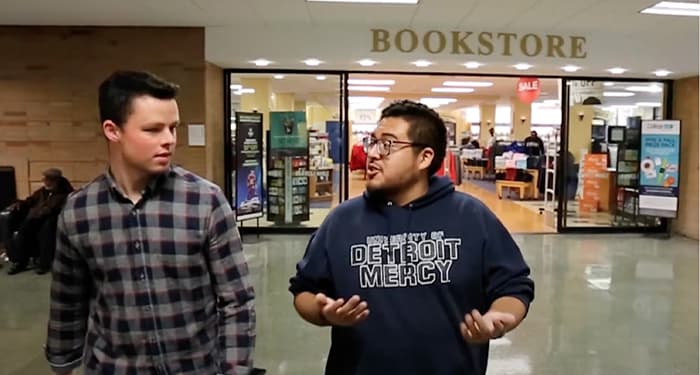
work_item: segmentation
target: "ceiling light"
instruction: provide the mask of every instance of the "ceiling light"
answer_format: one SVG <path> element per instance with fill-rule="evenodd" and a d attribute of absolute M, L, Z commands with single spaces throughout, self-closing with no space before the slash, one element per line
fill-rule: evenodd
<path fill-rule="evenodd" d="M 527 70 L 533 67 L 532 65 L 525 63 L 520 63 L 512 66 L 518 70 Z"/>
<path fill-rule="evenodd" d="M 603 95 L 605 97 L 628 97 L 633 96 L 636 94 L 629 92 L 604 92 Z"/>
<path fill-rule="evenodd" d="M 642 107 L 661 107 L 661 103 L 651 102 L 639 102 L 635 104 L 637 105 L 635 106 Z"/>
<path fill-rule="evenodd" d="M 669 15 L 682 16 L 700 16 L 700 5 L 696 2 L 684 2 L 662 1 L 654 5 L 641 11 L 640 13 L 647 14 Z"/>
<path fill-rule="evenodd" d="M 348 84 L 351 85 L 373 85 L 390 86 L 395 84 L 395 80 L 385 79 L 387 80 L 379 80 L 359 79 L 348 79 Z"/>
<path fill-rule="evenodd" d="M 271 64 L 272 62 L 268 60 L 264 59 L 258 59 L 250 62 L 254 64 L 257 66 L 267 66 Z"/>
<path fill-rule="evenodd" d="M 369 59 L 364 59 L 356 62 L 362 66 L 368 67 L 377 64 L 377 62 L 373 60 Z"/>
<path fill-rule="evenodd" d="M 310 58 L 303 61 L 307 66 L 317 66 L 321 64 L 322 62 L 319 60 L 314 58 Z"/>
<path fill-rule="evenodd" d="M 471 61 L 473 62 L 468 62 L 464 64 L 463 64 L 466 68 L 471 69 L 476 69 L 483 65 L 484 64 L 480 64 L 482 63 Z"/>
<path fill-rule="evenodd" d="M 231 90 L 240 90 L 242 87 L 242 85 L 238 84 L 231 84 L 230 87 Z"/>
<path fill-rule="evenodd" d="M 654 74 L 659 77 L 665 77 L 671 74 L 671 72 L 667 70 L 661 69 L 654 71 Z"/>
<path fill-rule="evenodd" d="M 320 81 L 326 80 L 326 76 L 322 75 L 318 75 L 317 77 L 316 75 L 316 79 Z"/>
<path fill-rule="evenodd" d="M 234 91 L 233 92 L 234 95 L 239 95 L 239 96 L 243 94 L 250 94 L 255 93 L 255 89 L 251 88 L 241 88 Z"/>
<path fill-rule="evenodd" d="M 563 66 L 561 69 L 567 72 L 575 72 L 581 69 L 581 67 L 573 65 L 565 65 L 567 66 Z"/>
<path fill-rule="evenodd" d="M 419 0 L 306 0 L 307 2 L 324 3 L 348 3 L 369 4 L 404 4 L 413 5 L 418 4 Z"/>
<path fill-rule="evenodd" d="M 348 86 L 348 90 L 351 91 L 358 91 L 377 92 L 386 92 L 390 91 L 390 87 L 380 86 Z"/>
<path fill-rule="evenodd" d="M 426 105 L 432 108 L 436 108 L 440 106 L 445 105 L 456 102 L 457 100 L 458 99 L 450 98 L 421 98 L 420 101 L 421 103 Z"/>
<path fill-rule="evenodd" d="M 433 64 L 432 63 L 432 62 L 424 60 L 418 60 L 411 63 L 417 67 L 427 67 Z"/>
<path fill-rule="evenodd" d="M 459 87 L 490 87 L 494 85 L 493 82 L 483 81 L 445 81 L 442 86 Z"/>
<path fill-rule="evenodd" d="M 284 75 L 278 74 L 276 75 L 274 75 L 273 78 L 276 79 L 284 79 L 285 77 Z"/>
<path fill-rule="evenodd" d="M 608 69 L 608 73 L 609 72 L 613 74 L 622 74 L 626 72 L 628 70 L 623 68 L 617 67 L 614 68 Z"/>
<path fill-rule="evenodd" d="M 357 96 L 349 96 L 349 104 L 356 108 L 368 108 L 372 109 L 376 108 L 384 101 L 383 97 L 358 96 Z"/>
<path fill-rule="evenodd" d="M 432 92 L 451 93 L 470 93 L 474 92 L 474 88 L 460 87 L 439 87 L 437 88 L 432 88 L 431 90 Z"/>
<path fill-rule="evenodd" d="M 663 91 L 663 90 L 660 86 L 654 85 L 651 85 L 647 86 L 630 86 L 625 89 L 628 91 L 638 92 L 659 93 Z"/>
<path fill-rule="evenodd" d="M 613 86 L 616 84 L 613 82 L 604 82 L 604 86 L 609 87 Z"/>

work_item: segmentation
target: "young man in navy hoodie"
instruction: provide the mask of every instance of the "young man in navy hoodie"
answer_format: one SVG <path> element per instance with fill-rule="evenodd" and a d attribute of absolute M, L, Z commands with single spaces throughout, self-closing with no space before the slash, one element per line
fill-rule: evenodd
<path fill-rule="evenodd" d="M 421 104 L 409 101 L 399 101 L 383 109 L 380 123 L 365 143 L 368 155 L 366 192 L 360 197 L 347 201 L 335 209 L 311 238 L 304 257 L 297 265 L 297 274 L 289 281 L 295 307 L 302 318 L 317 326 L 332 326 L 332 343 L 326 367 L 327 375 L 384 375 L 388 374 L 415 375 L 486 374 L 489 341 L 515 329 L 524 318 L 534 297 L 534 282 L 529 278 L 530 271 L 517 245 L 495 215 L 478 200 L 455 190 L 449 178 L 434 176 L 445 156 L 447 135 L 444 123 L 436 112 Z"/>

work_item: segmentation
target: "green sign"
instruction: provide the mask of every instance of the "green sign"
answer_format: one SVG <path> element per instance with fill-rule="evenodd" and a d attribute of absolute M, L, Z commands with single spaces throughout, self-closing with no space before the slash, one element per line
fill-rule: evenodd
<path fill-rule="evenodd" d="M 296 155 L 307 155 L 308 151 L 308 134 L 306 122 L 305 112 L 270 112 L 270 150 L 273 154 Z"/>

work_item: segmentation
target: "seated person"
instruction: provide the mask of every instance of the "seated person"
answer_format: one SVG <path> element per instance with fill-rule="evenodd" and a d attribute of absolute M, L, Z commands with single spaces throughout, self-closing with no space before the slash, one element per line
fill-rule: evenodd
<path fill-rule="evenodd" d="M 26 212 L 26 216 L 21 219 L 16 239 L 12 243 L 7 252 L 7 256 L 12 264 L 7 274 L 13 275 L 27 269 L 31 257 L 38 257 L 37 273 L 42 274 L 49 271 L 52 263 L 55 249 L 56 225 L 57 219 L 63 207 L 68 196 L 74 189 L 59 169 L 51 168 L 43 172 L 43 181 L 44 185 L 25 200 L 17 202 L 12 209 L 21 215 Z"/>

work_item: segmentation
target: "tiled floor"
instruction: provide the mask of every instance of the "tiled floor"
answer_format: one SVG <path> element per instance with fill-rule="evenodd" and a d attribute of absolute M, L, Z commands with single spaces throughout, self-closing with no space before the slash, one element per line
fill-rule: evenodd
<path fill-rule="evenodd" d="M 488 375 L 528 375 L 594 374 L 599 375 L 698 375 L 698 242 L 680 238 L 661 240 L 638 236 L 517 235 L 516 239 L 532 269 L 536 287 L 536 298 L 527 319 L 519 329 L 493 344 Z M 244 238 L 257 293 L 258 337 L 256 364 L 267 369 L 270 375 L 283 374 L 308 375 L 321 374 L 329 342 L 329 330 L 306 325 L 294 312 L 287 289 L 288 280 L 304 250 L 308 236 L 263 236 L 259 241 L 250 236 Z M 48 373 L 42 354 L 47 312 L 49 278 L 29 272 L 10 277 L 5 274 L 6 268 L 0 271 L 0 375 L 35 375 Z"/>

